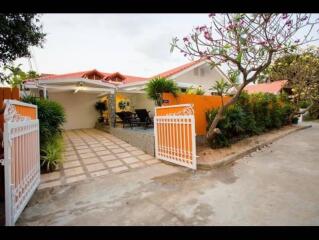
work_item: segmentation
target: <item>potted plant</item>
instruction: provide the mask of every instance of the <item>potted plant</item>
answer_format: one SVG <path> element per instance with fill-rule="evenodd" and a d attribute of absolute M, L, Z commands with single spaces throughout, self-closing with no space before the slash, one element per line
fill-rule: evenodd
<path fill-rule="evenodd" d="M 100 118 L 99 116 L 98 121 L 100 123 L 104 122 L 103 112 L 107 110 L 106 102 L 104 101 L 98 101 L 97 103 L 96 101 L 95 108 L 100 114 Z"/>
<path fill-rule="evenodd" d="M 162 95 L 164 92 L 171 93 L 175 96 L 176 96 L 179 91 L 179 89 L 176 83 L 172 80 L 170 80 L 166 78 L 161 77 L 157 77 L 149 81 L 149 82 L 146 87 L 146 89 L 145 89 L 148 96 L 150 98 L 154 100 L 156 105 L 159 106 L 161 106 L 163 102 Z"/>
<path fill-rule="evenodd" d="M 129 107 L 129 102 L 124 100 L 120 100 L 122 101 L 119 101 L 118 106 L 123 112 L 125 110 L 128 105 Z"/>

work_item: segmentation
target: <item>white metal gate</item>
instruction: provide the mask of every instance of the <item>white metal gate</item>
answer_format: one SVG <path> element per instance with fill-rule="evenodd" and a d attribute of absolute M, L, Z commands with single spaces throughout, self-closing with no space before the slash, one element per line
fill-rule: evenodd
<path fill-rule="evenodd" d="M 196 170 L 197 166 L 196 159 L 196 146 L 195 123 L 194 113 L 191 105 L 187 104 L 175 105 L 163 107 L 157 107 L 155 110 L 156 114 L 154 118 L 155 147 L 155 152 L 156 158 L 164 160 L 183 166 Z"/>
<path fill-rule="evenodd" d="M 34 105 L 24 103 L 12 100 L 5 101 L 6 107 L 4 115 L 4 136 L 3 140 L 4 148 L 5 187 L 5 207 L 6 225 L 14 225 L 18 218 L 40 183 L 40 160 L 39 137 L 39 122 L 37 118 L 33 119 L 25 114 L 18 113 L 17 109 L 19 106 L 20 112 L 27 112 L 31 110 L 35 111 L 37 117 L 37 107 Z"/>

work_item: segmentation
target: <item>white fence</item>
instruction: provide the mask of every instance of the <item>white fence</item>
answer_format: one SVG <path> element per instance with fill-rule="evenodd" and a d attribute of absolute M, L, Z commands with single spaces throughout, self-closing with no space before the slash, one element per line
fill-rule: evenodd
<path fill-rule="evenodd" d="M 38 119 L 31 119 L 31 117 L 21 115 L 17 112 L 16 107 L 25 107 L 37 112 L 37 107 L 31 104 L 27 104 L 12 100 L 5 101 L 6 107 L 4 115 L 5 120 L 4 127 L 4 136 L 3 140 L 4 148 L 5 184 L 5 207 L 6 225 L 14 225 L 18 218 L 40 183 L 40 160 L 39 137 L 39 123 Z"/>
<path fill-rule="evenodd" d="M 193 111 L 189 111 L 190 107 L 188 106 L 180 112 L 171 114 L 156 116 L 154 118 L 155 147 L 155 154 L 157 158 L 196 170 L 197 166 L 196 159 L 196 148 L 195 121 Z M 176 105 L 176 108 L 181 108 L 181 105 Z M 175 106 L 169 106 L 170 109 Z"/>

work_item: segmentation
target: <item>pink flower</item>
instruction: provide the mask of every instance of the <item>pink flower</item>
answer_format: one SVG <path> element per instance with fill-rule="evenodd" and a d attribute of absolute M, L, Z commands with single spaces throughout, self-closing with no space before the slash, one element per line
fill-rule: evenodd
<path fill-rule="evenodd" d="M 202 25 L 199 29 L 201 33 L 203 31 L 208 28 L 207 27 L 206 25 L 205 25 L 203 27 Z"/>
<path fill-rule="evenodd" d="M 211 34 L 207 31 L 205 31 L 204 34 L 205 39 L 210 40 L 212 40 Z"/>
<path fill-rule="evenodd" d="M 188 42 L 189 41 L 188 37 L 184 37 L 183 40 L 184 42 Z"/>
<path fill-rule="evenodd" d="M 281 14 L 283 15 L 282 18 L 283 19 L 284 19 L 288 18 L 288 14 L 287 13 L 283 13 L 285 14 Z"/>

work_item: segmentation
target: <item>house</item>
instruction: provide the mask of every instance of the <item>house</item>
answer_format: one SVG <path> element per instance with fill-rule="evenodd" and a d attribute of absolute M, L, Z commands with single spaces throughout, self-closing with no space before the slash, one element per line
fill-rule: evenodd
<path fill-rule="evenodd" d="M 266 93 L 281 94 L 279 93 L 285 92 L 289 94 L 291 93 L 291 90 L 289 86 L 288 85 L 288 80 L 277 80 L 279 81 L 275 81 L 267 83 L 255 84 L 247 85 L 243 90 L 250 94 L 257 93 Z"/>
<path fill-rule="evenodd" d="M 114 95 L 115 109 L 109 109 L 109 111 L 119 111 L 123 110 L 130 111 L 140 108 L 146 108 L 153 116 L 155 104 L 153 100 L 149 99 L 145 93 L 144 89 L 146 85 L 152 78 L 157 76 L 164 77 L 174 80 L 183 91 L 191 86 L 196 87 L 200 86 L 209 96 L 211 86 L 217 81 L 221 79 L 227 79 L 227 76 L 217 67 L 211 69 L 209 64 L 204 58 L 191 62 L 169 70 L 151 77 L 143 77 L 126 75 L 118 72 L 110 73 L 99 71 L 95 69 L 87 71 L 63 74 L 46 74 L 34 79 L 26 80 L 23 85 L 27 92 L 37 96 L 50 99 L 58 102 L 65 108 L 67 121 L 64 125 L 64 129 L 93 128 L 98 117 L 98 113 L 94 108 L 94 104 L 99 100 L 104 100 L 110 103 Z M 119 103 L 122 101 L 129 103 L 120 110 Z M 105 116 L 109 116 L 109 112 L 105 112 Z"/>

